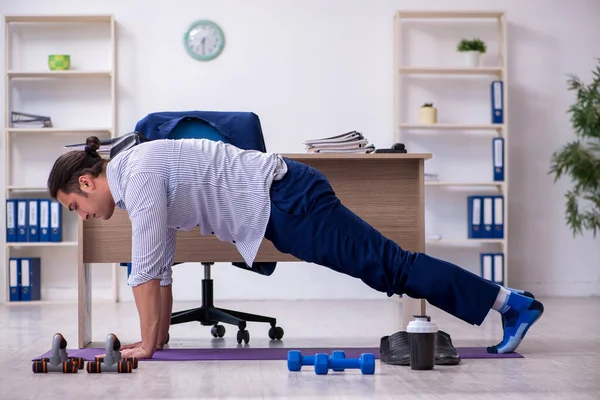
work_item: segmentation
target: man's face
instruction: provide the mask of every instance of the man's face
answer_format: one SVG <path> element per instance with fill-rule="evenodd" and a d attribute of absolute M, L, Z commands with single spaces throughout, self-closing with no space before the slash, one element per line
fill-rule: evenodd
<path fill-rule="evenodd" d="M 114 200 L 107 183 L 106 178 L 101 177 L 97 178 L 92 178 L 89 174 L 79 178 L 80 189 L 88 196 L 77 193 L 71 193 L 67 194 L 59 190 L 57 196 L 57 200 L 70 211 L 75 211 L 84 220 L 95 218 L 107 220 L 113 216 L 115 205 Z"/>

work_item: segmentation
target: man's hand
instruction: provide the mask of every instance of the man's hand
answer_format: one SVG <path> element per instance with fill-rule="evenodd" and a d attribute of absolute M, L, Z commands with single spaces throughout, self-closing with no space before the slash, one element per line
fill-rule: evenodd
<path fill-rule="evenodd" d="M 143 359 L 152 358 L 154 352 L 154 348 L 150 350 L 145 349 L 145 348 L 141 345 L 135 347 L 127 349 L 121 351 L 121 357 L 124 358 L 135 357 L 138 359 Z"/>

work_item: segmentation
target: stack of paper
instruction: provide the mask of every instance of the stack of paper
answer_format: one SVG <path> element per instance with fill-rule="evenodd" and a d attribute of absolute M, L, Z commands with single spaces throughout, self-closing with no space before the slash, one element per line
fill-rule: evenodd
<path fill-rule="evenodd" d="M 359 132 L 353 131 L 339 135 L 325 138 L 309 140 L 305 142 L 307 153 L 371 153 L 375 151 L 375 146 L 369 143 L 367 139 Z"/>

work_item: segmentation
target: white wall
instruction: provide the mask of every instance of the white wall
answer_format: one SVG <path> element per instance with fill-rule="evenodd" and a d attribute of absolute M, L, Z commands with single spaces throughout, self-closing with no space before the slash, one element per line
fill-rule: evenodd
<path fill-rule="evenodd" d="M 113 13 L 118 23 L 118 125 L 121 133 L 130 130 L 146 113 L 162 110 L 201 109 L 254 111 L 260 116 L 269 152 L 304 152 L 303 140 L 354 130 L 362 131 L 377 147 L 391 146 L 393 139 L 393 87 L 392 18 L 396 9 L 506 9 L 509 33 L 510 197 L 510 285 L 524 287 L 541 295 L 587 296 L 600 294 L 600 242 L 589 237 L 574 239 L 563 223 L 565 182 L 555 185 L 548 174 L 550 154 L 573 136 L 566 111 L 574 96 L 566 91 L 566 73 L 575 73 L 589 80 L 598 54 L 600 3 L 595 0 L 566 2 L 559 0 L 501 1 L 443 1 L 359 0 L 301 1 L 281 0 L 221 1 L 80 1 L 9 0 L 0 3 L 1 14 Z M 214 268 L 216 298 L 327 298 L 334 297 L 385 298 L 357 281 L 313 264 L 280 264 L 275 274 L 268 278 L 245 272 L 224 263 Z M 217 60 L 203 64 L 188 57 L 182 45 L 183 32 L 194 19 L 209 18 L 219 23 L 227 36 L 225 50 Z M 476 87 L 442 86 L 423 84 L 406 107 L 413 112 L 425 93 L 445 105 L 440 116 L 456 116 L 457 103 L 449 96 L 454 92 L 477 106 Z M 52 265 L 56 270 L 45 272 L 48 296 L 76 296 L 74 258 L 71 265 Z M 202 271 L 195 263 L 174 268 L 176 299 L 198 299 Z M 94 269 L 94 298 L 110 297 L 111 272 L 101 267 Z M 431 61 L 437 53 L 423 44 L 417 44 L 415 57 Z M 453 260 L 462 259 L 457 249 L 436 249 L 434 254 Z M 131 299 L 130 290 L 125 286 L 124 271 L 120 270 L 120 292 L 123 299 Z M 454 46 L 458 37 L 447 36 L 444 43 Z M 478 269 L 472 259 L 464 268 Z M 430 209 L 428 223 L 437 224 Z M 60 117 L 61 110 L 44 110 Z M 39 46 L 50 46 L 38 37 Z"/>

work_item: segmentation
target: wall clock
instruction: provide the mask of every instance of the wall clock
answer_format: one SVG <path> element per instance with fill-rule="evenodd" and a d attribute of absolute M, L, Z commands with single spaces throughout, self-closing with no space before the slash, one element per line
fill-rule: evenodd
<path fill-rule="evenodd" d="M 199 20 L 192 23 L 185 33 L 184 38 L 184 45 L 189 55 L 194 58 L 201 61 L 209 61 L 214 59 L 220 55 L 224 47 L 225 39 L 222 29 L 215 23 L 209 20 Z"/>

